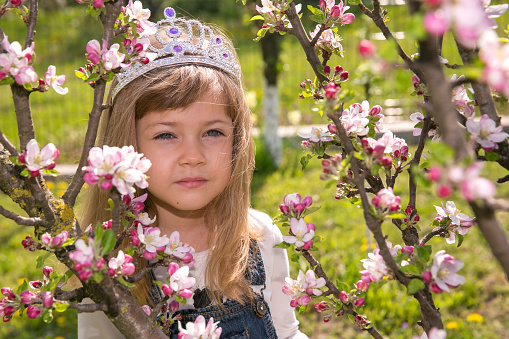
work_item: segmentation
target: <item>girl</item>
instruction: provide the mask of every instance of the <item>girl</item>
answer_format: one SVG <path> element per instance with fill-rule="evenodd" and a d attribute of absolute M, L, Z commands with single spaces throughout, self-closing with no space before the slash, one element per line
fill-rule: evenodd
<path fill-rule="evenodd" d="M 155 217 L 162 234 L 169 236 L 175 231 L 179 231 L 180 241 L 193 247 L 195 264 L 190 268 L 190 275 L 196 279 L 193 297 L 177 311 L 184 325 L 199 315 L 219 321 L 223 338 L 308 338 L 298 330 L 298 323 L 288 297 L 281 292 L 289 267 L 285 250 L 272 247 L 282 241 L 281 233 L 268 216 L 250 208 L 250 184 L 254 163 L 254 149 L 251 135 L 250 112 L 245 101 L 236 54 L 229 39 L 195 20 L 177 19 L 172 8 L 165 8 L 166 19 L 157 23 L 157 33 L 152 37 L 149 49 L 159 55 L 156 59 L 144 64 L 130 66 L 114 80 L 110 94 L 111 108 L 103 115 L 99 143 L 111 146 L 131 145 L 153 162 L 149 172 L 149 187 L 144 193 L 148 193 L 145 212 Z M 123 338 L 102 312 L 78 316 L 78 335 L 80 339 L 95 338 Z M 95 224 L 111 217 L 106 210 L 108 193 L 91 186 L 84 207 L 83 225 Z M 163 280 L 168 276 L 164 267 L 152 270 L 152 276 L 137 283 L 133 291 L 140 305 L 153 305 L 160 300 L 162 294 L 152 279 Z M 178 328 L 176 322 L 169 330 L 170 338 L 177 338 Z"/>

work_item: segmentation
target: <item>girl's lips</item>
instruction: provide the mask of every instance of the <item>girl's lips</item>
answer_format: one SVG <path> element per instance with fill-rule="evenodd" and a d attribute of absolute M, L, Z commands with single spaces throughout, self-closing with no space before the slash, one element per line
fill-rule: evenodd
<path fill-rule="evenodd" d="M 182 186 L 188 188 L 195 188 L 200 187 L 206 184 L 207 182 L 207 180 L 203 178 L 198 178 L 200 177 L 196 178 L 183 178 L 176 182 L 179 186 Z"/>

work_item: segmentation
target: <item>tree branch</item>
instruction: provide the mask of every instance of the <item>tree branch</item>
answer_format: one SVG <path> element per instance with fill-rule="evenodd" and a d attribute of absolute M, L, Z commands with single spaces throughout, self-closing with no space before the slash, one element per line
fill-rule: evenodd
<path fill-rule="evenodd" d="M 36 202 L 39 207 L 42 211 L 44 216 L 44 225 L 48 226 L 54 224 L 56 218 L 54 210 L 51 207 L 47 198 L 46 194 L 40 185 L 38 178 L 32 176 L 29 180 L 31 191 Z"/>
<path fill-rule="evenodd" d="M 297 38 L 301 45 L 306 55 L 307 60 L 311 66 L 314 72 L 318 79 L 321 83 L 328 80 L 322 74 L 318 72 L 317 66 L 322 64 L 321 63 L 314 47 L 315 46 L 311 44 L 306 32 L 298 15 L 295 8 L 295 3 L 292 1 L 289 8 L 286 13 L 291 24 L 293 28 L 291 33 Z"/>
<path fill-rule="evenodd" d="M 16 222 L 18 224 L 24 226 L 36 226 L 43 225 L 45 221 L 40 218 L 32 217 L 34 218 L 29 218 L 18 215 L 15 213 L 7 210 L 1 206 L 0 207 L 0 215 L 1 215 Z"/>
<path fill-rule="evenodd" d="M 71 303 L 67 303 L 69 306 L 69 308 L 76 309 L 78 313 L 91 313 L 99 311 L 103 311 L 103 312 L 107 310 L 107 307 L 105 303 L 100 303 L 96 304 L 96 303 L 85 304 L 79 303 L 81 304 Z"/>
<path fill-rule="evenodd" d="M 444 228 L 440 227 L 436 227 L 422 239 L 419 243 L 420 247 L 424 245 L 435 236 L 444 235 L 448 233 Z"/>

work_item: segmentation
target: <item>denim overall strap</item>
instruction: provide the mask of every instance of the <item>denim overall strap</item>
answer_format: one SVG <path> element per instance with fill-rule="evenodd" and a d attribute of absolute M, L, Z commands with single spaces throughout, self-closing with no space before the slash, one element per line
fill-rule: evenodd
<path fill-rule="evenodd" d="M 257 339 L 277 339 L 277 336 L 268 305 L 263 298 L 263 290 L 265 286 L 262 290 L 262 295 L 255 293 L 252 301 L 247 299 L 244 303 L 240 303 L 234 300 L 229 300 L 223 303 L 223 309 L 218 305 L 214 305 L 202 308 L 177 311 L 175 314 L 181 316 L 180 321 L 183 327 L 189 322 L 194 322 L 197 316 L 203 315 L 207 323 L 210 318 L 214 318 L 214 322 L 220 321 L 218 326 L 222 328 L 221 339 L 240 339 L 244 338 Z M 249 281 L 251 286 L 258 285 L 265 285 L 265 273 L 262 256 L 257 242 L 253 240 L 250 247 L 249 262 L 245 277 Z M 171 339 L 178 339 L 178 320 L 171 326 L 169 335 Z"/>

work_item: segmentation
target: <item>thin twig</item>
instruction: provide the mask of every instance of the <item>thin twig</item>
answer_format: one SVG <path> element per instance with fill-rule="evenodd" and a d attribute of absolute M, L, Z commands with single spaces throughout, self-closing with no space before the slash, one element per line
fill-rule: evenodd
<path fill-rule="evenodd" d="M 61 290 L 58 286 L 55 291 L 54 296 L 57 300 L 66 301 L 74 301 L 81 302 L 85 297 L 85 291 L 83 287 L 81 287 L 71 291 L 67 291 Z"/>
<path fill-rule="evenodd" d="M 29 218 L 21 216 L 13 212 L 7 210 L 1 206 L 0 207 L 0 215 L 1 215 L 16 222 L 18 224 L 24 226 L 35 226 L 44 225 L 45 223 L 43 219 L 34 217 L 33 218 Z"/>
<path fill-rule="evenodd" d="M 50 207 L 49 201 L 45 192 L 40 185 L 37 177 L 33 177 L 29 179 L 30 188 L 33 196 L 37 204 L 41 209 L 43 213 L 44 217 L 44 225 L 51 225 L 56 221 L 55 211 Z"/>
<path fill-rule="evenodd" d="M 314 47 L 316 44 L 318 40 L 322 34 L 326 29 L 327 28 L 325 24 L 321 24 L 319 31 L 317 33 L 312 40 L 311 39 L 310 45 Z"/>
<path fill-rule="evenodd" d="M 104 303 L 100 303 L 96 304 L 96 303 L 85 304 L 79 303 L 81 304 L 71 303 L 67 303 L 71 309 L 76 309 L 78 313 L 91 313 L 99 311 L 107 311 L 108 309 L 107 305 Z"/>
<path fill-rule="evenodd" d="M 38 0 L 30 0 L 29 11 L 29 15 L 27 23 L 26 22 L 27 27 L 27 31 L 24 48 L 27 48 L 33 43 L 34 39 L 35 31 L 35 27 L 37 23 L 38 15 Z"/>
<path fill-rule="evenodd" d="M 430 240 L 434 237 L 444 235 L 449 232 L 444 228 L 440 227 L 436 227 L 429 233 L 420 241 L 419 245 L 423 246 L 424 245 Z"/>
<path fill-rule="evenodd" d="M 18 150 L 16 148 L 6 137 L 0 130 L 0 144 L 4 146 L 7 151 L 12 155 L 10 156 L 18 156 L 19 154 Z"/>

